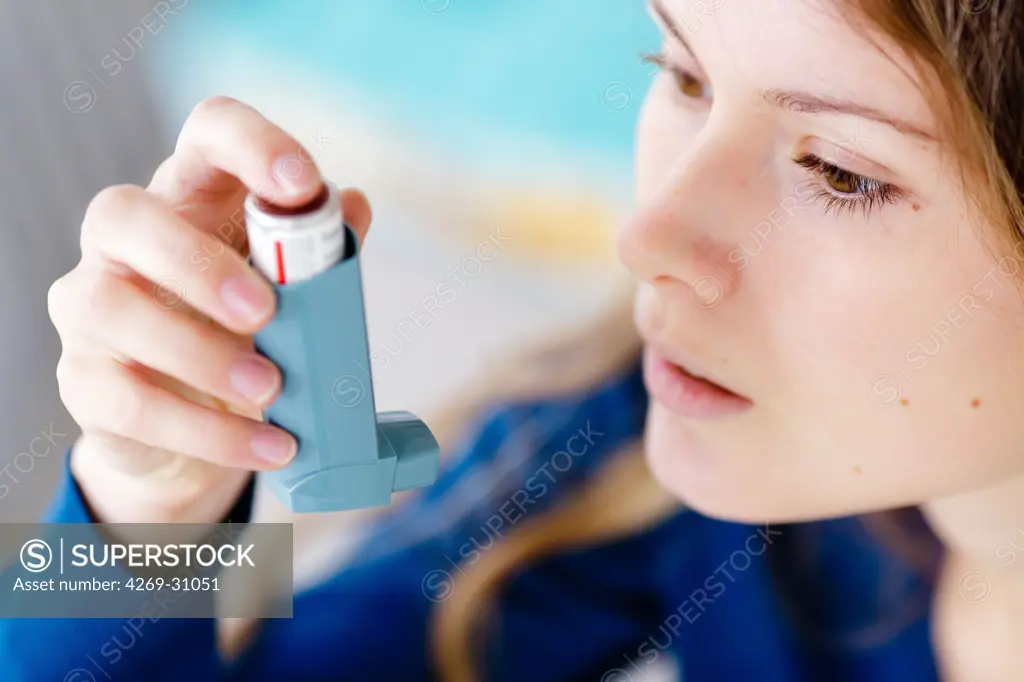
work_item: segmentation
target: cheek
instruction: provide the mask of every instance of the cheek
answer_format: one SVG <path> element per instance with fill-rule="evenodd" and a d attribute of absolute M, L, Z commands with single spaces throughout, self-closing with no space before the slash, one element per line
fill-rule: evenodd
<path fill-rule="evenodd" d="M 757 405 L 750 415 L 734 422 L 692 422 L 653 406 L 647 423 L 647 452 L 652 471 L 663 485 L 704 514 L 744 521 L 754 519 L 796 520 L 907 505 L 993 484 L 1024 471 L 1024 426 L 1019 417 L 1024 400 L 1024 306 L 1014 278 L 1000 275 L 984 252 L 961 243 L 958 253 L 950 255 L 946 244 L 900 243 L 900 234 L 838 238 L 823 225 L 798 223 L 772 236 L 771 245 L 749 262 L 742 298 L 727 310 L 741 314 L 734 334 L 719 334 L 717 344 L 734 343 L 730 350 L 749 383 Z M 672 329 L 671 309 L 659 307 L 650 290 L 640 290 L 637 311 Z M 921 234 L 925 228 L 903 226 L 905 235 Z"/>
<path fill-rule="evenodd" d="M 912 258 L 913 251 L 890 242 L 891 251 L 903 257 L 899 265 L 867 256 L 885 252 L 884 245 L 872 244 L 860 253 L 852 245 L 827 268 L 803 267 L 809 281 L 791 280 L 788 296 L 776 291 L 769 336 L 778 350 L 773 370 L 778 386 L 780 431 L 800 437 L 793 448 L 823 480 L 834 479 L 836 491 L 859 490 L 864 499 L 910 502 L 990 484 L 999 477 L 1024 470 L 1019 443 L 1024 433 L 1017 416 L 1024 401 L 1024 318 L 1015 282 L 992 276 L 993 265 L 965 245 L 955 256 L 955 263 Z M 868 472 L 849 481 L 849 472 Z"/>

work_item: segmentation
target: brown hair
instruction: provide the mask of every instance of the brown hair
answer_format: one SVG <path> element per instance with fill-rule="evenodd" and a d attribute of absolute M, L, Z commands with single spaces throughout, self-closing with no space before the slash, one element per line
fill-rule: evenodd
<path fill-rule="evenodd" d="M 984 235 L 995 240 L 998 252 L 1012 251 L 1020 245 L 1024 224 L 1024 208 L 1020 199 L 1024 184 L 1024 24 L 1024 6 L 1016 0 L 844 0 L 858 11 L 849 13 L 854 24 L 887 35 L 918 68 L 918 80 L 940 123 L 940 135 L 961 168 L 961 177 L 980 217 L 1003 228 Z"/>
<path fill-rule="evenodd" d="M 884 34 L 897 45 L 916 68 L 918 79 L 942 126 L 940 133 L 959 169 L 980 218 L 1002 229 L 989 233 L 997 254 L 1020 246 L 1024 216 L 1020 193 L 1024 185 L 1024 5 L 1020 0 L 844 0 L 836 5 L 868 37 Z M 549 553 L 599 542 L 638 531 L 669 516 L 680 507 L 655 485 L 645 466 L 640 448 L 636 445 L 610 459 L 602 475 L 585 490 L 542 514 L 524 521 L 479 561 L 465 568 L 448 600 L 439 604 L 433 615 L 430 647 L 441 678 L 449 682 L 471 682 L 478 679 L 472 636 L 505 579 L 532 560 Z M 933 576 L 938 555 L 928 550 L 918 551 L 907 541 L 907 509 L 865 517 L 865 522 L 875 535 L 908 561 L 919 566 L 926 578 Z M 590 329 L 562 343 L 560 355 L 567 363 L 596 346 L 586 338 L 605 339 L 608 328 L 621 334 L 631 317 L 625 308 L 598 330 Z M 580 386 L 588 375 L 595 380 L 608 368 L 595 361 L 595 372 L 572 370 L 570 384 Z M 548 388 L 557 383 L 546 370 L 540 384 Z M 926 548 L 934 538 L 920 538 Z M 909 531 L 910 535 L 926 532 L 918 528 Z"/>

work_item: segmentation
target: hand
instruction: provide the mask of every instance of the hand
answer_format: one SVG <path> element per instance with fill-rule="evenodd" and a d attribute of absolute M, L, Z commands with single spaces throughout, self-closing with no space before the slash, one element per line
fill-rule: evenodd
<path fill-rule="evenodd" d="M 243 201 L 250 189 L 276 204 L 295 207 L 312 199 L 323 184 L 317 169 L 298 142 L 247 105 L 219 96 L 199 104 L 183 126 L 174 154 L 159 167 L 147 189 L 128 185 L 106 188 L 95 197 L 87 211 L 81 231 L 82 258 L 78 265 L 51 286 L 48 310 L 64 346 L 56 373 L 63 402 L 84 432 L 72 451 L 72 470 L 97 520 L 104 522 L 216 522 L 231 508 L 253 471 L 283 467 L 295 455 L 296 443 L 288 433 L 259 421 L 262 408 L 274 401 L 282 384 L 279 369 L 255 352 L 251 335 L 274 317 L 275 299 L 270 285 L 247 264 Z M 341 197 L 345 218 L 361 241 L 370 223 L 370 209 L 362 193 L 348 189 Z"/>

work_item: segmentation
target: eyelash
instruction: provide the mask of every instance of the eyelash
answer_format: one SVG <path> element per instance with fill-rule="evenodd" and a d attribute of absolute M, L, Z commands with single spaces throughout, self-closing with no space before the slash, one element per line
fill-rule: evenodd
<path fill-rule="evenodd" d="M 858 209 L 862 210 L 865 218 L 869 217 L 872 210 L 877 207 L 898 202 L 904 196 L 902 191 L 894 185 L 848 171 L 813 154 L 807 154 L 792 160 L 798 165 L 812 172 L 820 183 L 812 198 L 823 203 L 825 214 L 834 209 L 838 216 L 844 211 L 852 213 Z M 837 178 L 850 182 L 857 188 L 855 192 L 845 193 L 828 187 L 828 178 Z"/>
<path fill-rule="evenodd" d="M 811 172 L 819 184 L 812 197 L 816 201 L 822 203 L 825 215 L 834 210 L 837 216 L 846 211 L 852 213 L 859 208 L 866 219 L 876 207 L 898 202 L 904 196 L 902 191 L 894 185 L 848 171 L 813 154 L 806 154 L 792 160 L 799 166 Z M 662 70 L 668 71 L 674 76 L 680 94 L 690 99 L 697 99 L 685 92 L 680 85 L 680 79 L 686 78 L 701 82 L 690 73 L 671 64 L 665 54 L 657 53 L 648 53 L 640 56 L 642 62 L 651 64 Z M 858 189 L 854 192 L 844 193 L 828 187 L 829 178 L 837 178 L 853 184 Z"/>

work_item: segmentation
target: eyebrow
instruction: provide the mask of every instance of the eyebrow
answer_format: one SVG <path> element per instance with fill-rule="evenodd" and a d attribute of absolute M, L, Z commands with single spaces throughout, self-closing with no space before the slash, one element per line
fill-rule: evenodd
<path fill-rule="evenodd" d="M 875 121 L 888 125 L 901 133 L 908 134 L 933 142 L 938 141 L 934 135 L 907 121 L 893 117 L 878 109 L 851 101 L 814 95 L 806 92 L 769 89 L 760 93 L 760 99 L 775 107 L 795 112 L 812 114 L 827 113 L 847 114 Z M 648 0 L 648 6 L 665 29 L 693 56 L 694 52 L 677 23 L 671 18 L 660 0 Z"/>
<path fill-rule="evenodd" d="M 930 141 L 937 141 L 934 136 L 911 123 L 891 116 L 873 107 L 846 100 L 816 96 L 805 92 L 770 89 L 761 94 L 762 99 L 773 106 L 801 113 L 838 113 L 856 116 L 889 125 L 899 132 L 912 135 Z"/>

